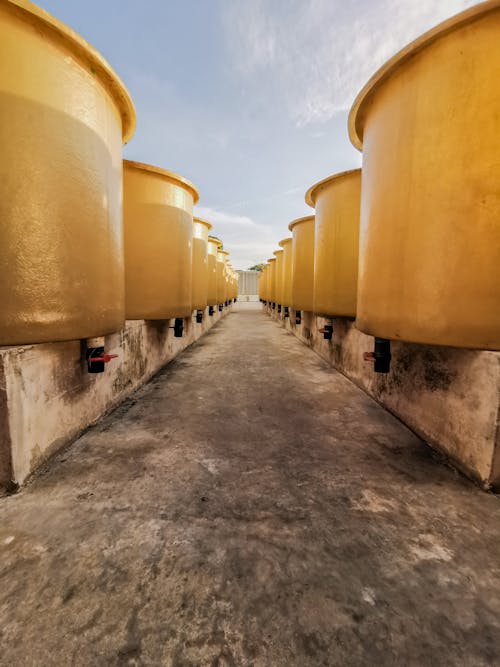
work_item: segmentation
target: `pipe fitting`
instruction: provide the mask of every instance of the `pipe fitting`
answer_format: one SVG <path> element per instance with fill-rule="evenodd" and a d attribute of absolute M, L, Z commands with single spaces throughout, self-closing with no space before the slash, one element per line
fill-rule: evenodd
<path fill-rule="evenodd" d="M 181 337 L 183 336 L 184 324 L 184 319 L 182 318 L 175 318 L 174 325 L 173 330 L 174 328 L 174 337 Z"/>
<path fill-rule="evenodd" d="M 213 306 L 209 306 L 208 316 L 209 315 L 211 318 L 214 314 L 214 308 Z"/>
<path fill-rule="evenodd" d="M 301 323 L 301 312 L 300 310 L 296 310 L 295 313 L 295 323 L 296 325 L 300 325 Z"/>
<path fill-rule="evenodd" d="M 88 373 L 95 374 L 104 372 L 105 368 L 105 364 L 109 363 L 113 359 L 118 357 L 118 354 L 106 354 L 104 351 L 104 346 L 100 346 L 96 347 L 87 347 L 86 350 L 85 355 Z"/>
<path fill-rule="evenodd" d="M 365 352 L 363 356 L 364 360 L 374 363 L 374 371 L 377 373 L 389 373 L 391 360 L 392 356 L 391 353 L 390 340 L 375 337 L 374 342 L 374 352 Z"/>
<path fill-rule="evenodd" d="M 201 324 L 203 321 L 203 311 L 201 310 L 197 310 L 196 315 L 196 323 Z"/>
<path fill-rule="evenodd" d="M 323 338 L 326 340 L 331 340 L 333 336 L 333 325 L 331 324 L 326 324 L 322 327 L 318 331 L 323 334 Z"/>
<path fill-rule="evenodd" d="M 284 309 L 284 318 L 289 318 L 289 307 L 285 306 Z"/>

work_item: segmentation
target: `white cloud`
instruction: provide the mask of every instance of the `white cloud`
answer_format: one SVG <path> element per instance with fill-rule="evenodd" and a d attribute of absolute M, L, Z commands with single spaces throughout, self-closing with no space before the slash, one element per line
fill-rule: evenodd
<path fill-rule="evenodd" d="M 277 36 L 273 18 L 266 11 L 266 0 L 254 0 L 250 2 L 246 1 L 238 5 L 238 26 L 244 27 L 244 31 L 248 48 L 244 58 L 237 59 L 236 63 L 242 71 L 251 71 L 255 69 L 266 65 L 274 61 L 276 53 L 276 48 Z"/>
<path fill-rule="evenodd" d="M 294 187 L 289 189 L 278 195 L 276 196 L 286 196 L 297 193 L 298 192 L 303 192 L 304 189 L 302 185 L 300 186 Z"/>
<path fill-rule="evenodd" d="M 233 225 L 242 226 L 240 225 L 257 227 L 258 226 L 249 216 L 236 215 L 206 206 L 195 206 L 195 214 L 200 217 L 220 226 L 230 225 L 235 226 Z"/>
<path fill-rule="evenodd" d="M 230 210 L 259 203 L 260 204 L 288 197 L 297 193 L 302 193 L 306 190 L 304 185 L 300 185 L 283 191 L 251 200 L 245 200 L 224 205 L 225 212 L 219 211 L 217 207 L 213 208 L 201 206 L 198 205 L 196 209 L 198 212 L 202 210 L 213 216 L 217 216 L 221 222 L 227 222 L 239 224 L 256 224 L 248 216 L 240 216 L 226 213 Z M 202 213 L 197 213 L 202 217 Z"/>
<path fill-rule="evenodd" d="M 259 262 L 264 261 L 271 256 L 276 247 L 275 235 L 270 227 L 257 222 L 248 216 L 236 215 L 214 207 L 206 206 L 195 206 L 195 215 L 204 218 L 213 224 L 212 232 L 223 241 L 225 249 L 229 251 L 232 264 L 237 269 L 246 269 Z"/>
<path fill-rule="evenodd" d="M 390 57 L 418 35 L 450 16 L 477 3 L 477 0 L 369 0 L 350 2 L 345 0 L 227 0 L 224 15 L 224 26 L 229 47 L 238 75 L 245 75 L 249 81 L 261 87 L 263 78 L 270 78 L 269 88 L 284 104 L 297 126 L 324 122 L 350 107 L 357 93 L 372 74 Z"/>

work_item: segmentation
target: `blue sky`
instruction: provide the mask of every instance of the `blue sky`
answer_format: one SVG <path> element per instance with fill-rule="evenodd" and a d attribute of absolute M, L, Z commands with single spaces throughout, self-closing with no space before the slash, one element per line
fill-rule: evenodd
<path fill-rule="evenodd" d="M 269 258 L 280 240 L 288 235 L 287 225 L 292 219 L 312 212 L 303 202 L 306 188 L 330 174 L 361 165 L 361 156 L 350 144 L 346 130 L 348 110 L 360 88 L 381 64 L 409 41 L 437 23 L 474 4 L 476 0 L 39 0 L 38 4 L 80 33 L 103 54 L 127 85 L 135 103 L 138 121 L 135 135 L 125 150 L 125 157 L 171 169 L 193 180 L 201 194 L 197 213 L 213 221 L 215 232 L 223 239 L 237 269 Z"/>

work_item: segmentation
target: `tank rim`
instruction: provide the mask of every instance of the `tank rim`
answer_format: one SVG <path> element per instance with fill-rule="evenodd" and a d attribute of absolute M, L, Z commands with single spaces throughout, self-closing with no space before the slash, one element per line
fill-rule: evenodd
<path fill-rule="evenodd" d="M 288 242 L 293 240 L 293 238 L 291 237 L 287 237 L 278 242 L 278 245 L 284 248 L 285 244 Z"/>
<path fill-rule="evenodd" d="M 132 160 L 124 159 L 123 162 L 125 166 L 152 173 L 162 176 L 171 181 L 182 186 L 193 194 L 194 205 L 199 201 L 199 194 L 195 185 L 188 179 L 176 173 L 157 166 Z"/>
<path fill-rule="evenodd" d="M 211 223 L 205 219 L 195 216 L 193 218 L 193 222 L 196 222 L 205 225 L 208 229 L 208 230 L 212 229 L 213 226 L 212 223 Z"/>
<path fill-rule="evenodd" d="M 311 215 L 309 216 L 303 216 L 293 220 L 293 221 L 289 223 L 288 228 L 291 232 L 295 226 L 303 222 L 314 220 L 315 215 Z"/>
<path fill-rule="evenodd" d="M 217 237 L 210 235 L 208 237 L 208 243 L 210 243 L 211 242 L 216 244 L 218 250 L 221 247 L 223 247 L 223 243 L 222 240 Z"/>
<path fill-rule="evenodd" d="M 467 24 L 479 19 L 485 15 L 500 8 L 500 0 L 486 0 L 486 1 L 465 10 L 447 19 L 424 33 L 401 49 L 376 71 L 357 95 L 349 113 L 348 122 L 348 131 L 351 142 L 358 150 L 362 151 L 363 143 L 363 124 L 362 113 L 377 90 L 398 68 L 432 43 Z"/>
<path fill-rule="evenodd" d="M 315 207 L 316 199 L 319 190 L 321 190 L 324 186 L 328 184 L 357 173 L 361 173 L 361 168 L 357 168 L 353 169 L 347 170 L 333 174 L 319 181 L 310 187 L 307 191 L 305 197 L 305 203 L 313 208 Z"/>
<path fill-rule="evenodd" d="M 67 44 L 69 48 L 81 62 L 80 64 L 83 68 L 86 61 L 89 66 L 89 71 L 97 77 L 110 94 L 118 109 L 122 120 L 122 140 L 125 145 L 133 136 L 136 126 L 136 113 L 132 99 L 125 84 L 104 57 L 85 39 L 74 30 L 51 14 L 28 0 L 1 0 L 3 5 L 27 19 L 32 23 L 38 23 L 50 30 L 58 39 Z"/>

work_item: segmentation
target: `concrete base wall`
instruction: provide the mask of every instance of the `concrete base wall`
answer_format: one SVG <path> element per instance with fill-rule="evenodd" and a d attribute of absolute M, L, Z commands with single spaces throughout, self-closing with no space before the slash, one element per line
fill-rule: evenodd
<path fill-rule="evenodd" d="M 175 338 L 172 328 L 174 321 L 128 321 L 122 331 L 105 337 L 105 352 L 120 355 L 106 365 L 105 373 L 99 374 L 88 374 L 81 341 L 0 348 L 0 489 L 21 484 L 45 461 L 59 449 L 77 437 L 83 430 L 121 402 L 163 366 L 205 333 L 218 321 L 230 311 L 230 307 L 209 317 L 207 308 L 202 324 L 195 323 L 194 319 L 186 319 L 183 338 Z"/>
<path fill-rule="evenodd" d="M 373 352 L 373 338 L 358 331 L 352 321 L 345 318 L 328 319 L 303 311 L 301 325 L 296 325 L 292 310 L 288 319 L 267 307 L 267 312 L 335 368 L 341 372 L 399 418 L 428 443 L 445 454 L 450 461 L 485 488 L 500 489 L 500 353 L 414 344 L 397 341 L 391 343 L 392 360 L 390 373 L 386 374 L 375 374 L 372 364 L 363 360 L 363 352 Z M 325 340 L 319 329 L 333 322 L 333 340 Z"/>
<path fill-rule="evenodd" d="M 259 300 L 259 298 L 257 294 L 252 295 L 244 294 L 246 295 L 238 294 L 238 302 L 253 302 L 257 303 Z"/>

